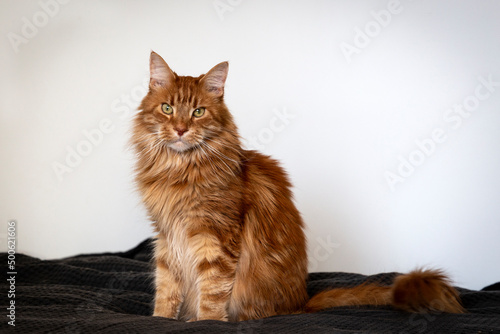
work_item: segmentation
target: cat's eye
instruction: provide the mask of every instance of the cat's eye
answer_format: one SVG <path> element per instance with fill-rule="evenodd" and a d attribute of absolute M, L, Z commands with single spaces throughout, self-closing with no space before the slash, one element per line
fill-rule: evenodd
<path fill-rule="evenodd" d="M 168 115 L 171 115 L 173 113 L 173 109 L 169 104 L 165 103 L 163 103 L 161 107 L 162 108 L 162 112 Z"/>
<path fill-rule="evenodd" d="M 193 111 L 193 116 L 198 117 L 199 117 L 203 116 L 205 112 L 205 108 L 201 107 L 202 108 L 198 108 Z"/>

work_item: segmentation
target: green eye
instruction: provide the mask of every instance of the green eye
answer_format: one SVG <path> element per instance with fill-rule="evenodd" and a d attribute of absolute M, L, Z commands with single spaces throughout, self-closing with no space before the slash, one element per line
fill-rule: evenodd
<path fill-rule="evenodd" d="M 161 107 L 163 112 L 168 115 L 171 115 L 173 113 L 173 109 L 169 104 L 165 103 L 163 103 Z"/>
<path fill-rule="evenodd" d="M 193 116 L 198 117 L 199 117 L 203 116 L 205 112 L 205 108 L 201 107 L 202 108 L 198 108 L 193 111 Z"/>

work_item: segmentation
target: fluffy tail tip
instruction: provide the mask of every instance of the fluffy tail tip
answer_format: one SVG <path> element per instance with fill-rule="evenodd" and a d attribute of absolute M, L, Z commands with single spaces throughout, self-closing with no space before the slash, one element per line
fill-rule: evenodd
<path fill-rule="evenodd" d="M 430 270 L 418 269 L 406 274 L 396 277 L 393 287 L 393 306 L 408 312 L 435 312 L 458 313 L 464 313 L 465 310 L 461 304 L 458 292 L 452 286 L 450 280 L 442 270 Z"/>

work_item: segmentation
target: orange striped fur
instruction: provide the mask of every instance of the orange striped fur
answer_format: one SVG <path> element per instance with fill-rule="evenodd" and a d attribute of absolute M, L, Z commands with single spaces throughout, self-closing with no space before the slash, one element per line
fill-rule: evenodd
<path fill-rule="evenodd" d="M 223 100 L 228 62 L 218 64 L 206 74 L 198 77 L 177 76 L 160 56 L 152 51 L 150 62 L 151 76 L 149 92 L 140 105 L 140 110 L 134 121 L 132 143 L 137 155 L 136 180 L 157 235 L 155 249 L 156 270 L 154 315 L 188 321 L 210 319 L 235 321 L 261 318 L 273 315 L 315 311 L 329 307 L 361 304 L 384 305 L 391 304 L 406 311 L 426 311 L 435 308 L 432 303 L 443 306 L 439 311 L 462 312 L 457 293 L 440 272 L 418 271 L 398 277 L 393 288 L 365 285 L 350 289 L 339 289 L 322 292 L 309 300 L 306 290 L 307 270 L 306 244 L 303 221 L 292 200 L 291 185 L 286 174 L 276 161 L 257 152 L 242 149 L 236 126 Z"/>

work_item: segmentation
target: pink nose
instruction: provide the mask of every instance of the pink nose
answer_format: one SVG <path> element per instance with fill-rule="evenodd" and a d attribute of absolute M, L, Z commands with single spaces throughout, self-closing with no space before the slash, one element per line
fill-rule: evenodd
<path fill-rule="evenodd" d="M 178 133 L 179 137 L 183 135 L 184 133 L 188 131 L 189 130 L 185 127 L 182 127 L 178 126 L 173 129 Z"/>

